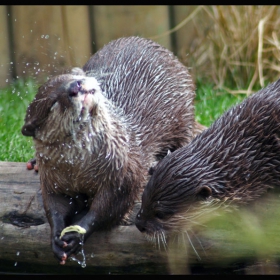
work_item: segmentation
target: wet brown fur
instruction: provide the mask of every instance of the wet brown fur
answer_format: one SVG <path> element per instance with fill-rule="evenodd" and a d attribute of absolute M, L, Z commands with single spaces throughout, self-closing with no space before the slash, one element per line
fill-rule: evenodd
<path fill-rule="evenodd" d="M 56 257 L 64 263 L 65 257 L 77 252 L 79 239 L 75 235 L 67 233 L 62 240 L 67 243 L 69 248 L 62 248 L 66 244 L 58 239 L 62 229 L 72 224 L 80 225 L 87 230 L 85 239 L 94 231 L 111 227 L 124 219 L 147 181 L 149 167 L 166 155 L 168 151 L 173 151 L 189 143 L 194 133 L 198 133 L 202 128 L 194 122 L 194 113 L 193 100 L 195 95 L 192 80 L 187 70 L 171 52 L 152 41 L 136 37 L 128 37 L 113 41 L 92 56 L 82 69 L 76 68 L 70 73 L 53 77 L 40 87 L 37 94 L 27 110 L 25 121 L 22 131 L 25 136 L 33 136 L 36 150 L 36 157 L 39 168 L 44 205 L 52 231 L 52 246 Z M 88 77 L 94 77 L 98 81 L 101 91 L 87 82 Z M 77 100 L 85 96 L 90 104 L 85 110 Z M 86 209 L 86 213 L 79 218 L 77 214 Z"/>
<path fill-rule="evenodd" d="M 224 206 L 245 204 L 259 197 L 269 189 L 280 185 L 280 80 L 254 94 L 229 110 L 213 123 L 211 127 L 201 133 L 188 145 L 166 156 L 156 167 L 143 193 L 141 208 L 136 218 L 136 225 L 140 231 L 144 233 L 150 238 L 154 240 L 160 239 L 164 241 L 169 234 L 176 232 L 184 232 L 192 228 L 196 223 L 200 223 L 212 210 Z"/>

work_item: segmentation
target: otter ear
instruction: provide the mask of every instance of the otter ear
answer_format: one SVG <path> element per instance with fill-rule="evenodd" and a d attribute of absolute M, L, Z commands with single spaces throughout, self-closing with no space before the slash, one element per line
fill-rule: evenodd
<path fill-rule="evenodd" d="M 84 71 L 80 68 L 79 67 L 75 67 L 71 69 L 71 73 L 72 75 L 83 76 L 85 75 Z"/>
<path fill-rule="evenodd" d="M 198 197 L 204 200 L 205 200 L 211 196 L 212 195 L 212 191 L 210 187 L 203 185 L 204 186 L 199 186 L 197 191 L 196 194 Z"/>
<path fill-rule="evenodd" d="M 159 161 L 156 161 L 152 162 L 152 163 L 148 171 L 149 176 L 150 175 L 154 175 L 153 174 L 156 169 L 157 165 Z"/>
<path fill-rule="evenodd" d="M 156 169 L 152 166 L 151 166 L 148 171 L 149 176 L 150 175 L 154 175 L 153 174 L 155 170 Z"/>

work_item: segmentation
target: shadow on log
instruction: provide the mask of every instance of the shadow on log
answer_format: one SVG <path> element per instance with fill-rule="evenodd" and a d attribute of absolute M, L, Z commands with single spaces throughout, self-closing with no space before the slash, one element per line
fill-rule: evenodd
<path fill-rule="evenodd" d="M 0 162 L 0 273 L 65 273 L 80 274 L 97 273 L 101 274 L 106 273 L 120 274 L 145 273 L 151 274 L 182 273 L 202 274 L 231 273 L 241 274 L 248 273 L 279 273 L 279 267 L 277 262 L 280 252 L 279 234 L 280 226 L 278 225 L 279 207 L 275 208 L 279 203 L 279 194 L 269 195 L 265 200 L 261 200 L 254 204 L 249 212 L 231 213 L 229 217 L 221 215 L 218 219 L 223 221 L 219 224 L 216 219 L 198 231 L 192 238 L 193 245 L 197 251 L 199 258 L 186 240 L 179 248 L 176 244 L 167 251 L 159 249 L 145 239 L 144 235 L 140 233 L 134 225 L 126 226 L 119 226 L 110 231 L 94 233 L 87 241 L 84 247 L 86 258 L 86 268 L 82 268 L 75 262 L 68 261 L 65 266 L 60 266 L 53 256 L 50 245 L 50 228 L 44 212 L 39 183 L 39 175 L 32 171 L 27 171 L 25 163 Z M 278 226 L 267 229 L 267 216 L 276 218 L 271 223 Z M 268 237 L 272 245 L 262 247 L 262 243 L 268 243 Z M 254 213 L 261 218 L 254 221 Z M 136 202 L 135 212 L 139 207 L 139 202 Z M 256 230 L 255 224 L 260 227 Z M 236 220 L 241 222 L 236 224 Z"/>

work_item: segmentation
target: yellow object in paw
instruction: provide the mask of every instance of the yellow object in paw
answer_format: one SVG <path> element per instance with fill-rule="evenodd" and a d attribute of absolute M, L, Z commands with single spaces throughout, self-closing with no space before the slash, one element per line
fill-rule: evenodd
<path fill-rule="evenodd" d="M 60 240 L 65 234 L 65 233 L 73 231 L 75 231 L 81 234 L 85 234 L 86 232 L 86 230 L 80 226 L 79 225 L 75 225 L 73 226 L 69 226 L 63 229 L 60 236 Z"/>

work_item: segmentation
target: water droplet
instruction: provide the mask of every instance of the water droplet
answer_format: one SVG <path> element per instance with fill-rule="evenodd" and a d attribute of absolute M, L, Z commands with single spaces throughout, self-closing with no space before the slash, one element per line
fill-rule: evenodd
<path fill-rule="evenodd" d="M 17 266 L 17 262 L 15 262 L 14 266 Z"/>
<path fill-rule="evenodd" d="M 19 250 L 16 254 L 18 257 L 20 254 Z"/>
<path fill-rule="evenodd" d="M 41 38 L 44 38 L 44 35 L 41 35 Z"/>
<path fill-rule="evenodd" d="M 45 35 L 45 39 L 49 39 L 49 35 Z"/>

